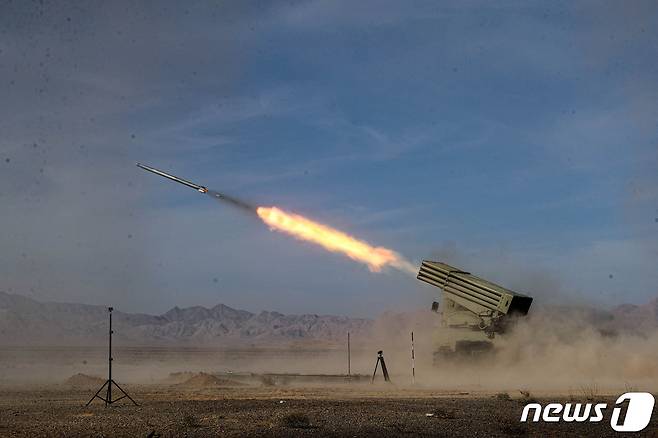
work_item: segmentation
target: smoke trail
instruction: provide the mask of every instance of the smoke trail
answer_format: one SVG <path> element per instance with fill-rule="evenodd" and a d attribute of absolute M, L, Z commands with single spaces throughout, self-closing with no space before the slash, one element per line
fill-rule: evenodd
<path fill-rule="evenodd" d="M 254 213 L 256 211 L 256 207 L 249 204 L 241 200 L 213 190 L 208 190 L 207 194 L 219 200 L 224 201 L 230 204 L 235 207 Z"/>

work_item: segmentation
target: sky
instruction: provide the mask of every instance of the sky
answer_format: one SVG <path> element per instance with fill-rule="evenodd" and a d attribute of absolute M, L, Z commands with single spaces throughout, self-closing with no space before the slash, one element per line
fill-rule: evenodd
<path fill-rule="evenodd" d="M 443 261 L 534 297 L 536 304 L 613 306 L 625 302 L 641 304 L 658 295 L 658 35 L 656 2 L 390 2 L 386 1 L 200 2 L 33 2 L 0 0 L 0 290 L 42 300 L 110 304 L 121 310 L 160 313 L 177 306 L 224 304 L 245 310 L 374 316 L 383 311 L 428 308 L 438 291 L 395 269 L 377 273 L 345 257 L 272 231 L 257 218 L 136 168 L 135 162 L 148 164 L 258 205 L 275 206 L 310 217 L 376 245 L 393 249 L 418 265 L 423 258 Z"/>

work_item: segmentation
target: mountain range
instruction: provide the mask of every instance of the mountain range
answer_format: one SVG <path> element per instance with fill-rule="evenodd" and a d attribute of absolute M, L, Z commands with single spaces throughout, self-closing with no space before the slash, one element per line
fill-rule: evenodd
<path fill-rule="evenodd" d="M 161 315 L 113 311 L 113 327 L 117 341 L 125 345 L 225 346 L 250 344 L 265 345 L 284 343 L 327 342 L 343 342 L 347 332 L 363 338 L 388 331 L 390 337 L 411 327 L 430 327 L 436 320 L 435 315 L 426 310 L 404 313 L 385 313 L 376 319 L 352 318 L 343 316 L 310 314 L 288 315 L 271 311 L 256 313 L 231 308 L 222 303 L 210 308 L 196 306 L 184 308 L 175 307 Z M 41 302 L 25 296 L 0 292 L 0 345 L 96 345 L 106 338 L 108 330 L 108 312 L 105 306 L 70 303 Z M 658 297 L 642 305 L 624 304 L 609 310 L 559 307 L 534 309 L 539 315 L 569 317 L 594 326 L 606 332 L 618 332 L 643 333 L 658 328 Z"/>
<path fill-rule="evenodd" d="M 161 315 L 153 315 L 113 311 L 113 328 L 117 340 L 125 344 L 177 344 L 197 346 L 206 345 L 229 345 L 245 341 L 260 344 L 312 340 L 336 341 L 344 338 L 346 333 L 368 334 L 374 321 L 367 319 L 315 314 L 290 315 L 269 311 L 255 313 L 234 309 L 221 303 L 211 308 L 198 306 L 183 308 L 175 307 Z M 0 292 L 0 345 L 74 345 L 95 344 L 108 335 L 108 309 L 104 306 L 69 303 L 42 302 L 20 295 Z"/>

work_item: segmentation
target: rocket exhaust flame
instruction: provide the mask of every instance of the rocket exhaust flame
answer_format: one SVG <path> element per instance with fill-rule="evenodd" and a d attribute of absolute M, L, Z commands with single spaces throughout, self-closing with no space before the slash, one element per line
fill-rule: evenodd
<path fill-rule="evenodd" d="M 300 240 L 315 243 L 330 251 L 341 253 L 354 260 L 366 264 L 372 272 L 380 272 L 383 267 L 389 266 L 414 275 L 416 270 L 415 266 L 394 251 L 383 247 L 374 247 L 367 243 L 328 226 L 313 221 L 302 216 L 284 211 L 276 207 L 258 207 L 256 211 L 258 215 L 271 229 L 288 234 Z"/>

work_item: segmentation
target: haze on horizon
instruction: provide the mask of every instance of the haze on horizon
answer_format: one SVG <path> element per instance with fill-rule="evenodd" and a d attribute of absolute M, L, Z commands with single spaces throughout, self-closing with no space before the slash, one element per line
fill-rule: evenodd
<path fill-rule="evenodd" d="M 389 247 L 416 263 L 425 258 L 441 260 L 535 297 L 537 304 L 575 302 L 609 306 L 625 302 L 643 303 L 658 294 L 658 35 L 656 2 L 463 3 L 302 1 L 298 2 L 163 2 L 149 3 L 0 2 L 0 225 L 0 289 L 42 300 L 110 304 L 123 311 L 157 313 L 179 306 L 225 304 L 239 309 L 372 316 L 384 310 L 429 307 L 434 290 L 395 270 L 376 274 L 350 259 L 270 231 L 257 219 L 134 167 L 139 161 L 260 205 L 274 205 L 312 218 L 378 246 Z"/>

